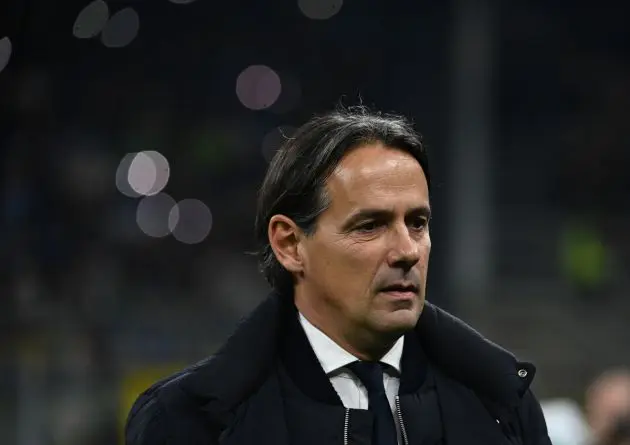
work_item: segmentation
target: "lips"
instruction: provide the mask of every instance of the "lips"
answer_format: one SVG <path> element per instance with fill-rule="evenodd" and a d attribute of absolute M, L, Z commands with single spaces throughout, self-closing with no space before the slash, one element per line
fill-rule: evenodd
<path fill-rule="evenodd" d="M 385 292 L 399 292 L 403 293 L 408 292 L 417 293 L 418 289 L 415 285 L 411 284 L 399 283 L 395 283 L 397 284 L 392 284 L 385 287 L 380 291 Z"/>

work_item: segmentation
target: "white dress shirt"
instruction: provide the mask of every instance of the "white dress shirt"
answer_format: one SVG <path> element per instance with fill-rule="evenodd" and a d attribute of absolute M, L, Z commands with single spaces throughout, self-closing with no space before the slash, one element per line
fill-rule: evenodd
<path fill-rule="evenodd" d="M 300 313 L 299 316 L 300 322 L 311 345 L 324 371 L 327 375 L 345 407 L 352 409 L 368 409 L 368 397 L 367 390 L 361 381 L 345 366 L 360 359 L 346 351 L 320 330 L 312 324 Z M 401 369 L 401 360 L 405 338 L 401 337 L 380 361 L 388 365 L 383 374 L 384 385 L 387 397 L 395 419 L 396 419 L 396 405 L 395 400 L 399 390 Z M 400 443 L 400 427 L 399 422 L 395 421 L 398 434 L 398 443 Z"/>

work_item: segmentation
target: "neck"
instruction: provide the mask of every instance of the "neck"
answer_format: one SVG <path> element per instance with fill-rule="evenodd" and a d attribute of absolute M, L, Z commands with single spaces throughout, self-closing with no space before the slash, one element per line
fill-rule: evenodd
<path fill-rule="evenodd" d="M 372 331 L 349 321 L 342 315 L 338 309 L 326 304 L 324 299 L 311 296 L 296 288 L 294 295 L 294 302 L 299 312 L 313 325 L 325 334 L 342 348 L 360 360 L 369 361 L 379 361 L 394 345 L 401 335 L 386 335 Z"/>

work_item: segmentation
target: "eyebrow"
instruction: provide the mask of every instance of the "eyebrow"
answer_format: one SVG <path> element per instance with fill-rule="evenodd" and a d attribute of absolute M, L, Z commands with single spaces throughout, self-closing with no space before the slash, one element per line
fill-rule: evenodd
<path fill-rule="evenodd" d="M 392 209 L 366 208 L 357 211 L 350 215 L 342 225 L 343 230 L 348 230 L 357 223 L 361 221 L 373 219 L 390 219 L 394 212 Z M 431 207 L 427 205 L 425 206 L 421 206 L 410 209 L 406 212 L 406 216 L 423 216 L 430 220 L 431 214 Z"/>

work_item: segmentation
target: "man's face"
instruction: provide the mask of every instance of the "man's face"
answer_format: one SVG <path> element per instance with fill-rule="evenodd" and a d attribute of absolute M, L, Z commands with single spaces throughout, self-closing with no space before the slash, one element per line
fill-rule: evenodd
<path fill-rule="evenodd" d="M 387 335 L 398 336 L 416 325 L 424 303 L 427 272 L 431 243 L 428 224 L 430 216 L 429 192 L 425 175 L 418 161 L 407 153 L 378 144 L 370 144 L 354 149 L 343 159 L 327 182 L 327 190 L 331 203 L 328 209 L 319 216 L 314 234 L 303 240 L 302 247 L 304 260 L 301 283 L 310 299 L 308 303 L 318 315 L 320 324 L 331 323 L 346 333 L 353 331 L 362 336 Z M 396 285 L 409 288 L 395 288 Z"/>

